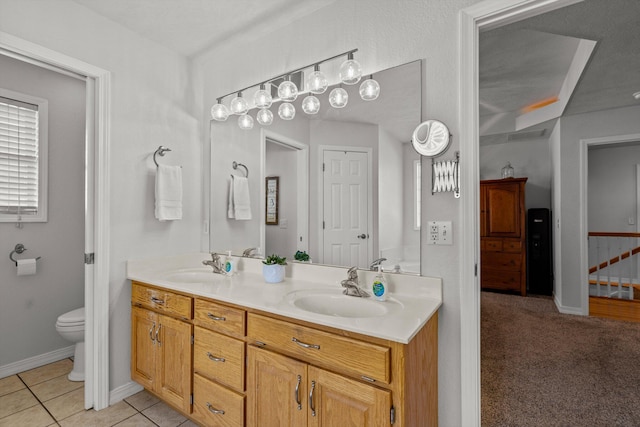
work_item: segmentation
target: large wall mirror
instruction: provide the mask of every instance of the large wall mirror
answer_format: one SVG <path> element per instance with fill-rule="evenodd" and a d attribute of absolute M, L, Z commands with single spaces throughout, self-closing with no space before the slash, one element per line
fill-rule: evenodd
<path fill-rule="evenodd" d="M 421 120 L 421 60 L 373 73 L 382 88 L 376 101 L 362 101 L 358 93 L 359 85 L 342 87 L 350 94 L 347 106 L 341 109 L 330 108 L 328 100 L 330 89 L 318 96 L 322 106 L 318 115 L 306 115 L 301 108 L 302 95 L 295 101 L 296 113 L 294 120 L 285 121 L 278 118 L 276 102 L 271 108 L 274 115 L 273 125 L 262 127 L 257 124 L 250 130 L 241 130 L 234 115 L 225 122 L 211 122 L 211 163 L 210 250 L 220 252 L 231 250 L 237 255 L 249 248 L 257 248 L 255 252 L 265 257 L 274 253 L 293 261 L 296 251 L 306 251 L 313 263 L 368 268 L 375 259 L 386 258 L 382 263 L 384 270 L 412 274 L 420 274 L 420 157 L 410 144 L 412 132 Z M 242 200 L 235 198 L 234 203 L 249 203 L 251 219 L 230 218 L 230 192 L 234 185 Z M 242 180 L 231 176 L 244 178 L 248 174 L 248 199 Z M 234 162 L 244 166 L 233 169 Z M 252 100 L 252 93 L 244 95 Z"/>

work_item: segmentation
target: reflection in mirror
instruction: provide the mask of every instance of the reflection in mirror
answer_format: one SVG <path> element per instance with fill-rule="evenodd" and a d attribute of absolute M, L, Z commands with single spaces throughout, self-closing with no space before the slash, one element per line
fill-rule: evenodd
<path fill-rule="evenodd" d="M 270 126 L 262 127 L 257 124 L 250 130 L 241 130 L 234 115 L 225 122 L 211 122 L 211 161 L 210 250 L 223 253 L 229 249 L 239 256 L 247 248 L 258 248 L 253 254 L 264 256 L 275 253 L 293 262 L 296 251 L 305 251 L 313 263 L 370 268 L 372 262 L 381 258 L 384 271 L 420 274 L 420 158 L 411 145 L 411 134 L 421 120 L 421 61 L 413 62 L 378 72 L 372 75 L 381 85 L 380 97 L 374 101 L 363 101 L 358 94 L 359 85 L 343 86 L 349 95 L 347 107 L 340 109 L 330 108 L 328 98 L 331 87 L 318 97 L 321 104 L 320 113 L 313 115 L 306 115 L 301 108 L 304 93 L 294 102 L 296 113 L 294 120 L 280 120 L 277 114 L 279 101 L 273 104 L 274 120 Z M 232 218 L 235 207 L 249 205 L 250 219 Z M 277 193 L 268 193 L 267 182 L 268 177 L 278 177 Z M 250 177 L 244 181 L 244 170 L 231 168 L 234 161 L 247 167 Z M 245 93 L 249 100 L 253 94 Z M 256 115 L 255 109 L 248 114 Z"/>

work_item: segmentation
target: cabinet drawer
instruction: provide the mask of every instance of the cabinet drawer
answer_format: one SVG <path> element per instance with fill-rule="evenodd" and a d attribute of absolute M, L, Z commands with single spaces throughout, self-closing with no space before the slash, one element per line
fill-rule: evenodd
<path fill-rule="evenodd" d="M 243 392 L 244 386 L 245 343 L 241 341 L 208 330 L 201 327 L 195 326 L 194 351 L 194 370 L 203 376 L 231 387 L 238 391 Z"/>
<path fill-rule="evenodd" d="M 522 257 L 520 253 L 490 252 L 485 252 L 481 254 L 481 265 L 483 269 L 488 268 L 502 268 L 512 270 L 520 270 L 522 266 Z"/>
<path fill-rule="evenodd" d="M 131 300 L 133 305 L 140 305 L 159 312 L 177 316 L 184 319 L 192 319 L 192 298 L 169 291 L 152 288 L 133 281 L 132 286 L 132 296 Z"/>
<path fill-rule="evenodd" d="M 489 268 L 481 270 L 481 282 L 483 288 L 488 288 L 504 290 L 508 290 L 521 291 L 521 271 L 513 270 L 506 270 L 488 269 Z"/>
<path fill-rule="evenodd" d="M 506 240 L 506 238 L 503 242 L 503 251 L 505 252 L 520 253 L 522 250 L 522 241 L 520 240 Z"/>
<path fill-rule="evenodd" d="M 203 425 L 207 425 L 231 427 L 244 427 L 245 400 L 244 396 L 234 392 L 203 377 L 194 373 L 194 393 L 193 416 L 199 420 Z"/>
<path fill-rule="evenodd" d="M 486 238 L 481 240 L 481 250 L 486 251 L 501 252 L 503 249 L 503 243 L 502 239 L 492 239 Z"/>
<path fill-rule="evenodd" d="M 195 299 L 195 310 L 194 323 L 199 326 L 226 334 L 238 337 L 245 337 L 245 311 L 216 303 L 200 299 Z"/>
<path fill-rule="evenodd" d="M 341 371 L 359 378 L 363 376 L 386 383 L 390 382 L 390 348 L 368 343 L 295 324 L 274 319 L 252 313 L 248 313 L 247 334 L 251 342 L 258 341 L 266 344 L 266 348 L 270 348 L 329 369 Z"/>

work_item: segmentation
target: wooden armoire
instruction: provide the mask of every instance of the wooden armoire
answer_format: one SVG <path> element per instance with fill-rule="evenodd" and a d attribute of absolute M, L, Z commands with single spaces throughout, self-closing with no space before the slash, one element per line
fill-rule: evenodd
<path fill-rule="evenodd" d="M 526 295 L 526 242 L 525 199 L 525 184 L 528 178 L 508 178 L 496 180 L 486 180 L 480 182 L 480 211 L 481 247 L 481 288 L 517 292 L 524 296 Z"/>

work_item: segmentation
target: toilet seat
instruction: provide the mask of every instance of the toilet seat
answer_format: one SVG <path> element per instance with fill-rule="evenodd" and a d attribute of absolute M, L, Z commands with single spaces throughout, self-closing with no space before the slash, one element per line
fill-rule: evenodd
<path fill-rule="evenodd" d="M 82 307 L 63 314 L 58 317 L 56 324 L 56 326 L 68 328 L 69 327 L 75 327 L 84 326 L 85 322 L 85 314 L 84 307 Z"/>

